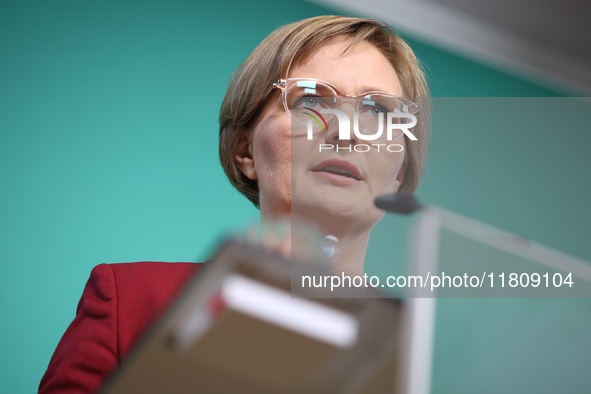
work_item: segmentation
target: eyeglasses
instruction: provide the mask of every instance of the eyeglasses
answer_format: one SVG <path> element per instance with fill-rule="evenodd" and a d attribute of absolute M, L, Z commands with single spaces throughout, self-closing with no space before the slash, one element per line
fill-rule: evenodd
<path fill-rule="evenodd" d="M 310 110 L 319 112 L 323 109 L 336 109 L 345 101 L 352 101 L 360 123 L 363 129 L 375 131 L 375 128 L 380 127 L 380 121 L 386 123 L 387 113 L 409 113 L 414 114 L 419 111 L 418 105 L 411 101 L 386 92 L 378 91 L 373 91 L 354 96 L 346 95 L 338 91 L 336 87 L 326 82 L 311 78 L 287 78 L 276 81 L 272 86 L 281 90 L 284 107 L 291 117 L 302 123 L 308 122 Z M 329 114 L 325 119 L 329 119 L 333 116 Z"/>

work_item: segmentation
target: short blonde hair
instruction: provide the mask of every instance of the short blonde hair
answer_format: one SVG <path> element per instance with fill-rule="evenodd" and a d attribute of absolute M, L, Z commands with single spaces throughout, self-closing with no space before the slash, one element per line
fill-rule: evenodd
<path fill-rule="evenodd" d="M 236 71 L 233 76 L 220 110 L 220 134 L 219 151 L 221 163 L 231 183 L 258 208 L 259 204 L 259 192 L 257 182 L 244 175 L 235 160 L 236 149 L 241 139 L 250 135 L 273 89 L 272 84 L 279 79 L 287 77 L 291 67 L 302 63 L 330 39 L 346 35 L 351 38 L 350 46 L 364 40 L 374 45 L 391 63 L 399 78 L 405 97 L 419 99 L 423 102 L 428 102 L 429 92 L 424 72 L 412 50 L 393 29 L 378 20 L 340 16 L 320 16 L 307 19 L 280 27 L 263 40 Z M 430 119 L 429 106 L 420 104 L 419 119 L 412 132 L 419 140 L 407 145 L 402 172 L 403 180 L 399 190 L 412 193 L 417 187 L 425 165 L 430 129 Z"/>

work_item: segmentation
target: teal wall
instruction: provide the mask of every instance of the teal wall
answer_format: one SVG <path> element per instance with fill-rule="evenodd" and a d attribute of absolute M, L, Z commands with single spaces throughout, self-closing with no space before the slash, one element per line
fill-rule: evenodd
<path fill-rule="evenodd" d="M 3 392 L 18 393 L 34 392 L 58 341 L 74 315 L 78 299 L 92 267 L 103 262 L 150 260 L 200 261 L 220 237 L 257 219 L 258 212 L 229 185 L 217 161 L 217 113 L 231 73 L 260 41 L 277 26 L 306 17 L 334 12 L 300 1 L 208 2 L 186 1 L 114 1 L 88 2 L 56 0 L 23 2 L 3 1 L 0 6 L 0 188 L 0 299 L 3 315 L 0 331 L 0 370 Z M 540 176 L 533 191 L 522 188 L 518 174 L 505 187 L 501 179 L 482 179 L 459 164 L 477 157 L 478 137 L 457 144 L 457 138 L 435 134 L 431 159 L 420 193 L 423 199 L 467 214 L 591 260 L 589 214 L 584 200 L 590 197 L 587 172 L 591 161 L 579 158 L 568 179 L 547 179 L 546 188 L 540 188 L 545 179 Z M 428 67 L 433 93 L 438 96 L 554 96 L 558 93 L 418 42 L 411 41 L 421 59 Z M 487 155 L 469 168 L 489 175 L 499 159 L 518 168 L 529 153 L 512 151 L 510 155 Z M 582 155 L 591 142 L 587 133 L 576 136 L 576 147 L 564 131 L 556 131 L 562 147 L 557 162 L 574 155 Z M 540 212 L 554 211 L 551 222 L 541 226 Z M 581 231 L 571 238 L 568 230 L 573 220 Z M 555 222 L 568 232 L 557 233 Z"/>

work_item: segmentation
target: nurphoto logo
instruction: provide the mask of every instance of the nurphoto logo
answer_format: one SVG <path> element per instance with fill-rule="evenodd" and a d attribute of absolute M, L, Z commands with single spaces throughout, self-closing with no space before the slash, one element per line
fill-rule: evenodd
<path fill-rule="evenodd" d="M 329 125 L 327 118 L 336 117 L 338 128 L 338 141 L 348 141 L 355 139 L 369 142 L 367 143 L 345 145 L 326 143 L 319 143 L 319 152 L 330 150 L 356 152 L 367 152 L 372 150 L 394 152 L 400 152 L 404 150 L 404 145 L 391 142 L 405 135 L 412 141 L 417 141 L 417 137 L 410 131 L 417 123 L 417 118 L 414 114 L 395 109 L 391 112 L 378 111 L 371 113 L 371 118 L 366 114 L 361 114 L 357 111 L 353 113 L 353 122 L 345 111 L 332 108 L 324 108 L 317 110 L 307 107 L 302 107 L 302 113 L 308 116 L 307 123 L 307 140 L 314 140 L 314 134 L 321 130 L 328 133 L 329 127 L 333 127 L 334 122 Z M 352 139 L 351 130 L 354 135 Z"/>

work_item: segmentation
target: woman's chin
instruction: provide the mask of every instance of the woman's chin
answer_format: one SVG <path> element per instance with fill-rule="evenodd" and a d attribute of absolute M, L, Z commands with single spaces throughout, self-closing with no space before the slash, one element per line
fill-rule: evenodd
<path fill-rule="evenodd" d="M 292 199 L 291 215 L 295 218 L 299 218 L 317 223 L 317 225 L 323 228 L 338 228 L 345 231 L 360 227 L 366 227 L 370 228 L 379 220 L 380 214 L 379 210 L 373 206 L 373 200 L 368 198 L 358 199 L 354 198 L 346 193 L 336 195 L 330 194 L 310 194 L 301 199 L 299 198 Z M 372 205 L 368 207 L 368 203 Z"/>

